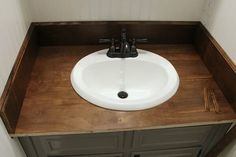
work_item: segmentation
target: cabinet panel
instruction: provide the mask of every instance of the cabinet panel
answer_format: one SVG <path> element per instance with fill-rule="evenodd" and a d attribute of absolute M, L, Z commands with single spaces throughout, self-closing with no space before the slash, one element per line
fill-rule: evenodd
<path fill-rule="evenodd" d="M 107 153 L 112 152 L 120 152 L 123 148 L 123 132 L 118 132 L 120 133 L 108 133 L 90 134 L 74 135 L 52 136 L 32 137 L 33 142 L 36 146 L 37 151 L 40 155 L 41 156 L 69 155 L 84 154 Z"/>
<path fill-rule="evenodd" d="M 99 155 L 85 155 L 79 156 L 81 155 L 77 156 L 63 156 L 66 157 L 123 157 L 123 155 L 121 154 L 103 154 Z"/>
<path fill-rule="evenodd" d="M 70 135 L 50 136 L 28 137 L 23 137 L 19 139 L 28 157 L 115 157 L 130 156 L 130 153 L 133 152 L 131 156 L 134 157 L 187 157 L 194 156 L 201 150 L 200 156 L 204 156 L 219 140 L 227 131 L 230 125 L 231 124 L 218 124 L 216 125 L 200 126 L 176 128 L 162 129 L 135 131 L 123 132 L 91 134 Z"/>
<path fill-rule="evenodd" d="M 197 127 L 188 127 L 178 128 L 162 129 L 154 130 L 136 131 L 134 134 L 133 148 L 137 149 L 138 148 L 153 148 L 164 149 L 168 148 L 193 147 L 203 145 L 206 140 L 209 134 L 211 134 L 215 132 L 215 126 L 201 126 Z"/>
<path fill-rule="evenodd" d="M 131 157 L 197 157 L 200 151 L 200 147 L 195 147 L 197 148 L 190 148 L 176 149 L 164 150 L 154 151 L 140 152 L 136 152 L 132 153 Z"/>

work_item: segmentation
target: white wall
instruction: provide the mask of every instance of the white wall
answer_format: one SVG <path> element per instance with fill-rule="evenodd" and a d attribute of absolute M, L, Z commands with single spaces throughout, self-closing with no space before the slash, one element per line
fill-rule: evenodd
<path fill-rule="evenodd" d="M 206 0 L 201 22 L 206 26 L 208 30 L 229 55 L 232 60 L 236 63 L 236 34 L 236 1 L 234 0 Z"/>
<path fill-rule="evenodd" d="M 0 22 L 1 20 L 0 29 L 0 65 L 0 79 L 2 80 L 3 84 L 5 84 L 8 78 L 10 72 L 14 63 L 15 59 L 17 55 L 30 23 L 31 19 L 29 16 L 29 11 L 28 2 L 25 0 L 0 0 Z M 0 91 L 0 95 L 1 93 L 3 91 Z"/>
<path fill-rule="evenodd" d="M 8 77 L 13 65 L 19 50 L 28 28 L 31 20 L 29 11 L 28 2 L 25 0 L 0 0 L 0 38 L 0 95 L 1 95 Z M 25 154 L 22 149 L 17 139 L 11 139 L 8 134 L 4 125 L 0 118 L 0 157 L 25 157 Z"/>
<path fill-rule="evenodd" d="M 130 20 L 128 21 L 137 20 L 149 20 L 182 21 L 199 21 L 203 6 L 204 0 L 30 0 L 30 4 L 32 11 L 33 17 L 33 21 L 85 21 L 94 20 L 92 21 L 100 20 L 104 21 L 117 20 Z"/>
<path fill-rule="evenodd" d="M 1 119 L 0 120 L 0 157 L 26 157 L 26 156 L 17 139 L 11 139 L 8 134 Z"/>

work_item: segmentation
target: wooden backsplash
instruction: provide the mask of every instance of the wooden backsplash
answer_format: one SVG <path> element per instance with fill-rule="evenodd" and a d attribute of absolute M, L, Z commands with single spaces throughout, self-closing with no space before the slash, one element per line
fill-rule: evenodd
<path fill-rule="evenodd" d="M 23 102 L 29 79 L 30 79 L 30 74 L 33 67 L 33 65 L 37 55 L 38 42 L 37 41 L 37 30 L 36 30 L 34 25 L 31 25 L 27 33 L 20 50 L 18 54 L 17 58 L 11 72 L 4 90 L 0 100 L 0 114 L 9 132 L 14 132 L 19 114 L 21 109 L 22 103 Z"/>

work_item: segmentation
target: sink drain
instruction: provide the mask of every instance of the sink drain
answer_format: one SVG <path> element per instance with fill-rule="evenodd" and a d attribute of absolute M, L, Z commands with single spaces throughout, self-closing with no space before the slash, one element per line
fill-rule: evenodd
<path fill-rule="evenodd" d="M 119 93 L 117 94 L 119 98 L 124 99 L 128 97 L 128 93 L 124 91 L 119 91 L 121 92 L 117 92 Z"/>

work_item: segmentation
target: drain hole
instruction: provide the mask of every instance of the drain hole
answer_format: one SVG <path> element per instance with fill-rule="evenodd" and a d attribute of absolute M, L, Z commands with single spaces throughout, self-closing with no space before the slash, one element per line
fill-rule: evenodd
<path fill-rule="evenodd" d="M 117 94 L 119 98 L 124 99 L 128 97 L 128 93 L 124 91 L 121 91 Z"/>

